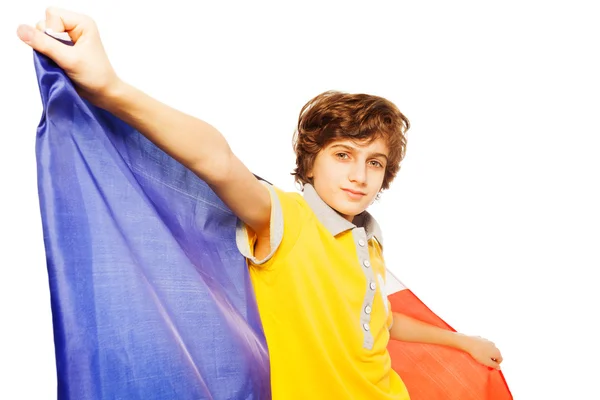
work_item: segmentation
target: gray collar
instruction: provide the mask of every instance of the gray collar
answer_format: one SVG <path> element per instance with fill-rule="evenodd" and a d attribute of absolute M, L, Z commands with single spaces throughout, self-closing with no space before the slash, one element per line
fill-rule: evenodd
<path fill-rule="evenodd" d="M 312 185 L 308 183 L 304 185 L 304 198 L 319 220 L 330 232 L 334 236 L 351 229 L 358 227 L 364 228 L 367 235 L 367 240 L 373 237 L 383 246 L 381 229 L 373 216 L 365 211 L 355 217 L 353 222 L 350 222 L 333 209 L 322 200 Z"/>

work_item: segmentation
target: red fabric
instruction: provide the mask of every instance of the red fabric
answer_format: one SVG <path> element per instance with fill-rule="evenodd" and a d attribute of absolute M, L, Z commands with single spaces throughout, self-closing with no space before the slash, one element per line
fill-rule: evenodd
<path fill-rule="evenodd" d="M 406 385 L 412 400 L 512 400 L 513 398 L 501 371 L 484 366 L 476 361 L 467 353 L 444 346 L 401 342 L 391 339 L 388 347 L 392 360 L 392 367 L 400 376 Z M 448 330 L 455 330 L 435 314 L 408 289 L 402 289 L 388 296 L 393 312 L 398 312 Z"/>

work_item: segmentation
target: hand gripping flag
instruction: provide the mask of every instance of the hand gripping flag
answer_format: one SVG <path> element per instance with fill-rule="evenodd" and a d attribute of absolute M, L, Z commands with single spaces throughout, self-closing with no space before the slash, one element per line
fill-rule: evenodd
<path fill-rule="evenodd" d="M 235 242 L 235 217 L 204 182 L 119 119 L 81 99 L 65 73 L 44 55 L 33 53 L 43 105 L 43 114 L 38 127 L 36 146 L 39 195 L 51 297 L 59 399 L 79 400 L 90 399 L 246 399 L 270 399 L 268 353 L 245 261 L 237 250 Z M 444 347 L 391 341 L 389 346 L 393 367 L 406 383 L 412 400 L 508 400 L 512 398 L 501 373 L 482 366 L 464 353 Z M 451 329 L 390 274 L 392 309 L 447 329 Z"/>
<path fill-rule="evenodd" d="M 512 396 L 501 371 L 494 370 L 479 363 L 466 353 L 452 348 L 428 344 L 414 343 L 409 343 L 391 340 L 388 347 L 392 361 L 392 367 L 400 376 L 404 382 L 412 400 L 512 400 Z M 386 287 L 393 312 L 401 313 L 444 329 L 455 331 L 434 313 L 410 290 L 388 270 Z"/>

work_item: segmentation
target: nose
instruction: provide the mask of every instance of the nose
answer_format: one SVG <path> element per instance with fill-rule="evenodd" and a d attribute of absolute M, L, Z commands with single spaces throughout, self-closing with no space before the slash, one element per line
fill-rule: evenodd
<path fill-rule="evenodd" d="M 348 178 L 352 182 L 362 185 L 366 183 L 367 175 L 367 167 L 365 163 L 361 162 L 356 162 L 351 165 Z"/>

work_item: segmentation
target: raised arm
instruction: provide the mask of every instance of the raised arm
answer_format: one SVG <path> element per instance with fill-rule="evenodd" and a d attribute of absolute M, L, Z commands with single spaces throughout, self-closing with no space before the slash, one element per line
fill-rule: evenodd
<path fill-rule="evenodd" d="M 67 74 L 75 84 L 80 94 L 91 102 L 115 115 L 133 127 L 166 152 L 207 182 L 230 209 L 260 237 L 268 237 L 271 203 L 268 191 L 233 153 L 223 135 L 210 124 L 174 109 L 156 100 L 121 80 L 114 71 L 105 52 L 95 22 L 89 17 L 58 8 L 49 8 L 46 12 L 46 19 L 38 24 L 36 29 L 23 25 L 18 28 L 18 36 L 31 47 L 55 61 Z M 57 32 L 67 32 L 75 44 L 70 47 L 42 33 L 47 29 Z"/>
<path fill-rule="evenodd" d="M 190 169 L 211 186 L 215 192 L 234 213 L 260 236 L 268 236 L 270 212 L 270 199 L 268 191 L 254 176 L 244 164 L 234 155 L 222 134 L 210 124 L 174 109 L 156 100 L 130 85 L 120 81 L 102 100 L 102 107 L 131 125 L 159 147 Z"/>

